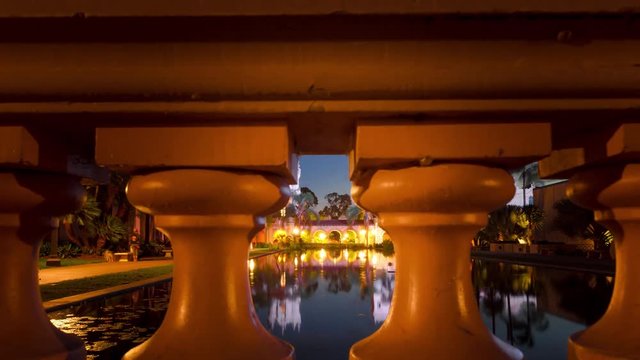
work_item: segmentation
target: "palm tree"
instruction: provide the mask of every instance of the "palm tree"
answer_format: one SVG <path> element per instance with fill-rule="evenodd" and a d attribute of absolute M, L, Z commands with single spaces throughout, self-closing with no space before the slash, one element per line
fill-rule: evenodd
<path fill-rule="evenodd" d="M 544 211 L 536 206 L 534 205 L 527 205 L 521 208 L 521 212 L 520 219 L 524 218 L 524 221 L 520 221 L 518 225 L 525 230 L 524 238 L 529 246 L 533 240 L 535 232 L 541 230 L 543 226 L 544 222 Z"/>
<path fill-rule="evenodd" d="M 365 237 L 366 241 L 365 245 L 370 245 L 368 244 L 369 238 L 369 227 L 373 218 L 373 214 L 355 205 L 352 205 L 346 209 L 346 215 L 347 221 L 351 227 L 357 221 L 362 221 L 367 233 L 366 233 Z"/>
<path fill-rule="evenodd" d="M 101 185 L 97 184 L 86 186 L 88 195 L 81 209 L 63 217 L 63 226 L 70 241 L 83 248 L 83 251 L 89 251 L 100 250 L 108 243 L 112 245 L 127 239 L 131 228 L 129 220 L 133 208 L 126 199 L 125 188 L 129 177 L 111 172 L 110 183 Z"/>
<path fill-rule="evenodd" d="M 97 238 L 96 243 L 96 249 L 100 250 L 108 243 L 113 246 L 117 246 L 119 242 L 128 238 L 129 232 L 127 226 L 123 223 L 119 217 L 111 215 L 107 215 L 102 222 L 98 223 L 96 231 Z"/>
<path fill-rule="evenodd" d="M 365 219 L 366 211 L 355 205 L 353 205 L 348 208 L 347 207 L 346 214 L 347 222 L 352 226 L 355 222 L 360 220 L 364 221 Z"/>
<path fill-rule="evenodd" d="M 530 245 L 535 231 L 541 229 L 544 221 L 544 212 L 534 205 L 529 205 L 522 207 L 515 205 L 508 205 L 490 213 L 488 219 L 487 225 L 479 231 L 474 240 L 476 246 L 480 246 L 484 243 L 494 241 L 505 241 L 524 240 Z"/>
<path fill-rule="evenodd" d="M 520 207 L 515 205 L 508 205 L 490 213 L 487 227 L 494 233 L 497 233 L 497 241 L 510 241 L 515 240 L 518 236 L 518 227 L 516 222 Z"/>
<path fill-rule="evenodd" d="M 317 199 L 313 193 L 309 191 L 310 192 L 302 192 L 293 196 L 292 209 L 297 222 L 300 227 L 311 227 L 311 223 L 318 221 L 320 217 L 317 212 L 313 210 L 314 203 L 317 203 Z"/>
<path fill-rule="evenodd" d="M 98 203 L 95 197 L 90 195 L 86 198 L 82 207 L 73 213 L 64 216 L 62 220 L 65 231 L 69 240 L 84 249 L 90 248 L 90 239 L 95 237 L 97 229 L 96 224 L 102 213 Z"/>
<path fill-rule="evenodd" d="M 593 211 L 583 208 L 566 199 L 562 199 L 554 204 L 554 208 L 557 212 L 556 216 L 553 220 L 553 228 L 559 230 L 570 238 L 574 238 L 578 237 L 586 239 L 593 239 L 595 250 L 602 251 L 608 250 L 614 239 L 612 233 L 605 227 L 595 221 Z"/>

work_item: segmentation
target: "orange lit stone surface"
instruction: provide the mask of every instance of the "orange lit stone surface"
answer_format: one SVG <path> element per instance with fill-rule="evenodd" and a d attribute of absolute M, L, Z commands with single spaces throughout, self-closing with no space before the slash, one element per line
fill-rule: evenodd
<path fill-rule="evenodd" d="M 573 201 L 585 207 L 596 210 L 596 219 L 612 231 L 615 239 L 616 269 L 615 285 L 609 306 L 603 317 L 593 325 L 585 330 L 572 336 L 569 341 L 569 360 L 592 360 L 637 359 L 640 355 L 640 332 L 636 330 L 640 319 L 640 264 L 638 260 L 640 256 L 640 190 L 640 164 L 623 164 L 598 167 L 581 171 L 572 177 L 567 188 L 567 195 Z"/>
<path fill-rule="evenodd" d="M 437 359 L 522 359 L 522 354 L 491 335 L 483 324 L 474 298 L 469 269 L 469 240 L 486 222 L 488 212 L 507 202 L 514 194 L 513 180 L 507 172 L 499 169 L 474 165 L 451 164 L 428 167 L 416 167 L 397 170 L 378 170 L 369 177 L 363 179 L 352 188 L 352 195 L 359 205 L 379 215 L 381 225 L 393 238 L 397 262 L 394 295 L 388 318 L 377 332 L 354 345 L 350 352 L 350 359 L 355 360 L 432 358 Z"/>
<path fill-rule="evenodd" d="M 277 184 L 291 183 L 295 176 L 295 154 L 352 154 L 352 178 L 360 188 L 355 198 L 382 216 L 406 265 L 398 264 L 399 303 L 381 332 L 353 347 L 352 357 L 398 358 L 397 351 L 405 351 L 408 357 L 460 358 L 472 356 L 491 359 L 511 357 L 481 329 L 461 266 L 468 265 L 468 239 L 486 220 L 486 212 L 508 201 L 505 173 L 489 166 L 507 169 L 547 156 L 539 165 L 544 177 L 565 177 L 594 166 L 638 162 L 640 23 L 638 1 L 500 0 L 478 1 L 262 0 L 71 0 L 60 2 L 5 0 L 0 7 L 0 166 L 8 171 L 25 168 L 97 178 L 100 174 L 97 164 L 138 174 L 188 167 L 233 169 L 239 173 L 195 169 L 195 179 L 180 170 L 136 177 L 129 194 L 139 208 L 158 215 L 158 220 L 172 236 L 176 252 L 176 294 L 165 324 L 149 342 L 130 352 L 128 357 L 208 358 L 221 349 L 241 348 L 255 358 L 291 356 L 291 348 L 266 335 L 253 315 L 246 290 L 246 239 L 258 228 L 252 217 L 277 202 L 282 193 L 263 179 L 278 176 Z M 619 342 L 623 357 L 633 357 L 633 335 L 606 336 L 619 320 L 619 328 L 633 329 L 614 307 L 634 308 L 637 289 L 630 259 L 638 252 L 627 239 L 636 236 L 635 213 L 618 199 L 591 207 L 608 211 L 625 231 L 623 243 L 618 249 L 619 271 L 612 308 L 598 325 L 572 340 L 581 354 L 610 354 Z M 18 243 L 14 230 L 35 216 L 16 207 L 2 213 L 13 216 L 3 241 L 9 244 L 5 282 L 15 285 L 31 314 L 40 314 L 32 268 L 36 237 Z M 60 352 L 54 338 L 44 334 L 44 315 L 18 316 L 0 325 L 2 339 L 18 340 L 0 342 L 0 356 L 19 357 L 15 349 L 25 348 L 37 357 Z M 229 340 L 214 322 L 237 322 L 246 333 Z M 578 201 L 597 196 L 607 185 L 575 189 Z M 445 324 L 441 342 L 432 339 L 434 318 Z M 629 195 L 638 191 L 617 179 L 612 186 Z M 255 179 L 246 183 L 233 181 L 243 170 Z M 254 187 L 267 186 L 263 195 L 244 198 Z M 423 297 L 429 306 L 419 311 L 411 300 Z M 429 334 L 402 337 L 384 329 Z M 414 246 L 427 252 L 429 259 L 418 259 L 418 252 L 405 250 Z M 16 184 L 0 190 L 6 199 L 12 198 Z M 209 258 L 224 248 L 224 261 Z M 23 336 L 3 336 L 17 328 Z M 1 310 L 27 311 L 3 304 Z M 379 346 L 388 342 L 398 346 L 388 350 Z M 450 301 L 439 304 L 435 292 Z M 171 191 L 157 185 L 171 182 Z M 359 123 L 374 127 L 358 131 Z M 278 125 L 275 131 L 259 129 Z M 589 177 L 584 183 L 601 183 Z"/>
<path fill-rule="evenodd" d="M 274 337 L 262 327 L 254 311 L 250 293 L 247 266 L 249 241 L 261 227 L 261 215 L 276 211 L 285 205 L 289 196 L 287 182 L 281 178 L 248 172 L 233 172 L 213 170 L 194 170 L 185 169 L 159 172 L 148 175 L 133 177 L 127 188 L 129 200 L 141 210 L 155 215 L 156 224 L 170 236 L 174 253 L 173 287 L 168 311 L 161 326 L 149 340 L 127 353 L 123 359 L 293 359 L 294 350 L 290 345 Z"/>
<path fill-rule="evenodd" d="M 97 143 L 96 162 L 112 168 L 124 170 L 139 167 L 205 167 L 236 168 L 276 173 L 293 183 L 297 176 L 297 158 L 293 153 L 288 130 L 286 124 L 274 122 L 260 125 L 234 124 L 220 125 L 213 127 L 178 127 L 132 128 L 101 128 L 96 131 Z M 152 149 L 155 151 L 139 151 L 142 149 Z"/>
<path fill-rule="evenodd" d="M 5 172 L 0 172 L 0 242 L 2 249 L 0 256 L 0 311 L 2 318 L 0 325 L 0 356 L 4 359 L 40 359 L 73 360 L 86 358 L 84 344 L 76 336 L 64 333 L 51 324 L 43 308 L 39 292 L 37 263 L 39 254 L 39 246 L 43 236 L 49 232 L 52 226 L 50 217 L 64 215 L 80 207 L 84 198 L 84 190 L 77 178 L 65 175 L 57 175 L 38 172 Z"/>

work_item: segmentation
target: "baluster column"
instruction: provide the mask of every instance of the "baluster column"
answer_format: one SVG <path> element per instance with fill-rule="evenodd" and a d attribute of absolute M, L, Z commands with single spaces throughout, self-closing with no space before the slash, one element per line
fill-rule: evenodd
<path fill-rule="evenodd" d="M 513 179 L 506 171 L 478 165 L 449 164 L 430 167 L 415 167 L 396 170 L 378 170 L 352 190 L 353 197 L 363 207 L 378 214 L 381 225 L 392 236 L 396 253 L 396 283 L 390 311 L 387 320 L 377 332 L 352 346 L 350 356 L 352 360 L 425 358 L 444 359 L 520 359 L 523 354 L 493 337 L 484 326 L 474 299 L 470 273 L 470 242 L 474 235 L 487 222 L 487 213 L 510 200 L 514 193 Z"/>
<path fill-rule="evenodd" d="M 254 310 L 250 292 L 247 266 L 249 242 L 263 223 L 262 215 L 274 212 L 286 205 L 289 190 L 286 181 L 281 177 L 252 172 L 237 172 L 213 170 L 184 169 L 158 172 L 147 175 L 133 177 L 128 186 L 127 193 L 131 202 L 141 210 L 155 215 L 156 224 L 170 236 L 174 252 L 174 269 L 172 293 L 168 311 L 160 328 L 148 341 L 128 352 L 124 359 L 293 359 L 293 348 L 288 344 L 272 336 L 261 325 Z"/>
<path fill-rule="evenodd" d="M 381 226 L 390 234 L 396 249 L 396 285 L 389 315 L 382 327 L 371 336 L 355 344 L 350 351 L 351 360 L 432 358 L 437 359 L 520 359 L 523 355 L 519 351 L 494 338 L 482 323 L 471 284 L 470 256 L 471 242 L 475 233 L 487 223 L 487 213 L 503 205 L 514 196 L 514 184 L 511 175 L 502 169 L 521 166 L 549 153 L 551 149 L 550 125 L 542 123 L 448 123 L 410 121 L 378 122 L 361 121 L 357 123 L 355 145 L 351 159 L 351 177 L 356 185 L 352 190 L 352 196 L 362 207 L 378 214 Z M 524 147 L 518 136 L 526 133 L 529 138 Z"/>
<path fill-rule="evenodd" d="M 640 353 L 640 332 L 636 331 L 640 318 L 640 258 L 640 164 L 625 164 L 604 166 L 580 171 L 570 179 L 567 189 L 567 194 L 570 199 L 580 205 L 595 210 L 595 218 L 613 232 L 616 257 L 616 270 L 614 290 L 608 309 L 600 320 L 584 331 L 572 335 L 569 341 L 569 359 L 575 360 L 594 359 L 637 359 Z"/>
<path fill-rule="evenodd" d="M 2 318 L 0 325 L 0 353 L 2 358 L 11 359 L 83 359 L 87 356 L 84 345 L 80 339 L 73 335 L 64 333 L 51 324 L 42 306 L 38 281 L 38 266 L 39 248 L 42 238 L 52 230 L 52 217 L 59 216 L 72 212 L 81 206 L 85 193 L 77 178 L 72 176 L 52 174 L 36 171 L 0 171 L 0 241 L 2 248 L 0 255 L 0 311 Z"/>

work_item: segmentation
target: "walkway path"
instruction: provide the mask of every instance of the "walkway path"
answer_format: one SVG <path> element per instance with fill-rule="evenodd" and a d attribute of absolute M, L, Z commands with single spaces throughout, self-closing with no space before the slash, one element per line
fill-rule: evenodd
<path fill-rule="evenodd" d="M 174 262 L 171 260 L 150 260 L 148 261 L 104 263 L 99 263 L 43 269 L 39 271 L 39 284 L 41 285 L 69 280 L 77 279 L 121 272 L 125 272 L 140 269 L 169 265 Z"/>

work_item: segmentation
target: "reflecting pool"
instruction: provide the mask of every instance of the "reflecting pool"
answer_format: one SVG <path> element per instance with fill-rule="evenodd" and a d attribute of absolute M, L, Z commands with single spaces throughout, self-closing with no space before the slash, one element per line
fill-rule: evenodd
<path fill-rule="evenodd" d="M 281 253 L 262 257 L 248 261 L 249 279 L 255 307 L 260 320 L 267 330 L 295 345 L 298 360 L 317 359 L 347 359 L 349 349 L 352 344 L 374 332 L 386 318 L 391 302 L 395 280 L 395 261 L 393 256 L 372 251 L 332 250 Z M 471 268 L 474 288 L 481 315 L 489 330 L 502 339 L 520 348 L 528 359 L 566 359 L 567 337 L 595 322 L 606 310 L 613 287 L 613 279 L 603 275 L 508 264 L 489 261 L 473 260 Z M 129 349 L 144 341 L 159 327 L 167 307 L 171 283 L 167 282 L 106 299 L 50 313 L 53 323 L 65 331 L 80 335 L 87 345 L 90 359 L 118 359 Z"/>
<path fill-rule="evenodd" d="M 347 359 L 350 345 L 374 332 L 382 324 L 389 310 L 395 278 L 394 267 L 394 257 L 371 251 L 321 250 L 267 256 L 254 260 L 255 266 L 250 263 L 250 282 L 256 311 L 263 325 L 274 334 L 290 342 L 296 349 L 297 359 Z"/>
<path fill-rule="evenodd" d="M 88 359 L 119 359 L 129 350 L 149 338 L 161 324 L 168 306 L 171 287 L 171 282 L 167 281 L 151 286 L 140 288 L 130 292 L 99 300 L 89 302 L 62 310 L 52 312 L 48 314 L 53 324 L 63 331 L 76 334 L 85 342 Z"/>
<path fill-rule="evenodd" d="M 606 311 L 613 289 L 613 277 L 590 273 L 560 270 L 548 268 L 525 266 L 488 261 L 474 260 L 472 270 L 473 283 L 482 317 L 488 328 L 498 337 L 522 350 L 526 359 L 567 359 L 567 340 L 570 335 L 585 328 L 599 319 Z"/>

